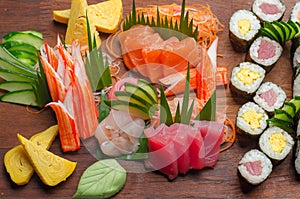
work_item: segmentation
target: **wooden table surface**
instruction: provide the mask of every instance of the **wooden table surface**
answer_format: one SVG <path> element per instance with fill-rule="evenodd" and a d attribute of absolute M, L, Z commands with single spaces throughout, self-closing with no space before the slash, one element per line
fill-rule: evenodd
<path fill-rule="evenodd" d="M 255 143 L 249 142 L 246 146 L 242 146 L 239 137 L 232 148 L 220 154 L 219 160 L 214 168 L 191 172 L 185 176 L 180 176 L 170 183 L 164 176 L 152 172 L 144 173 L 129 173 L 125 187 L 114 198 L 298 198 L 300 194 L 300 181 L 297 181 L 292 162 L 291 153 L 284 162 L 274 168 L 268 179 L 259 186 L 252 188 L 242 188 L 237 173 L 237 164 L 242 155 L 251 148 L 255 147 Z M 20 133 L 27 137 L 45 129 L 56 123 L 55 116 L 50 108 L 37 115 L 26 112 L 26 107 L 7 103 L 0 103 L 0 198 L 71 198 L 75 192 L 81 175 L 86 168 L 97 160 L 83 147 L 76 153 L 62 153 L 58 139 L 55 140 L 50 150 L 54 153 L 79 163 L 75 172 L 64 182 L 55 187 L 47 187 L 42 184 L 36 174 L 26 186 L 16 186 L 10 181 L 3 164 L 3 155 L 11 148 L 18 144 L 16 134 Z M 66 26 L 52 21 L 52 11 L 58 9 L 65 9 L 70 7 L 71 0 L 49 0 L 45 1 L 35 0 L 0 0 L 0 37 L 12 31 L 17 31 L 34 29 L 42 32 L 46 41 L 53 47 L 56 42 L 56 34 L 65 34 Z M 228 66 L 228 78 L 231 74 L 232 68 L 244 60 L 245 54 L 234 52 L 228 39 L 228 23 L 233 11 L 240 9 L 251 9 L 252 0 L 187 0 L 186 4 L 200 3 L 210 5 L 212 10 L 226 27 L 219 35 L 218 53 L 222 55 L 218 60 L 218 65 Z M 284 53 L 272 71 L 266 76 L 265 81 L 271 81 L 281 86 L 286 91 L 289 100 L 291 96 L 292 72 L 289 54 L 290 42 L 284 46 Z M 226 88 L 226 94 L 227 116 L 234 122 L 238 108 L 247 101 L 240 98 L 232 97 L 230 89 Z M 156 4 L 160 5 L 174 3 L 181 4 L 180 0 L 173 1 L 165 0 L 136 0 L 136 6 L 145 6 L 149 4 Z M 286 10 L 284 20 L 288 19 L 295 0 L 285 0 Z M 131 0 L 123 0 L 124 14 L 128 13 L 131 8 Z M 89 0 L 89 4 L 98 2 Z"/>

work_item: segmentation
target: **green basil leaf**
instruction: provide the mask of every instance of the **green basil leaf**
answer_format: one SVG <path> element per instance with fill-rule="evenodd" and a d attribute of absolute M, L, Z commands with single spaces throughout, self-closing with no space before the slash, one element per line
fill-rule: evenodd
<path fill-rule="evenodd" d="M 108 198 L 114 195 L 120 191 L 123 187 L 126 181 L 126 170 L 114 159 L 107 159 L 101 160 L 96 162 L 86 169 L 80 179 L 77 190 L 73 197 L 74 198 Z"/>

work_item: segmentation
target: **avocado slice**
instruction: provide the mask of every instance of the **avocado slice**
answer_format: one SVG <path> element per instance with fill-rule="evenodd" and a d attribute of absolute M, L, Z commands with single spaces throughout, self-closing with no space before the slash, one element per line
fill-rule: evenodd
<path fill-rule="evenodd" d="M 151 107 L 152 105 L 143 98 L 133 93 L 134 94 L 122 91 L 115 91 L 114 93 L 116 97 L 120 100 L 134 103 L 135 104 L 145 107 L 147 109 Z"/>

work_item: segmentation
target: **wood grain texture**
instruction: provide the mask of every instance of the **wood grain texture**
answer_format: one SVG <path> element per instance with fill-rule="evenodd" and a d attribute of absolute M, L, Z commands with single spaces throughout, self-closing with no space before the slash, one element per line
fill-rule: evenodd
<path fill-rule="evenodd" d="M 269 178 L 262 185 L 255 187 L 242 187 L 237 174 L 237 164 L 242 155 L 251 148 L 255 147 L 256 143 L 250 141 L 245 146 L 241 146 L 241 138 L 239 135 L 236 144 L 229 150 L 221 153 L 217 164 L 214 168 L 197 171 L 191 171 L 187 176 L 180 176 L 170 183 L 164 176 L 153 172 L 143 173 L 129 173 L 125 187 L 114 198 L 297 198 L 300 194 L 300 183 L 296 178 L 291 153 L 284 162 L 275 167 Z M 45 129 L 56 123 L 55 116 L 50 108 L 40 114 L 36 115 L 27 112 L 24 106 L 0 102 L 0 198 L 71 198 L 76 190 L 78 182 L 84 170 L 96 160 L 83 146 L 77 153 L 62 153 L 58 137 L 54 142 L 50 150 L 55 153 L 73 161 L 77 161 L 78 165 L 75 171 L 69 179 L 55 187 L 45 187 L 35 174 L 28 185 L 19 187 L 15 185 L 10 181 L 3 164 L 3 157 L 6 151 L 19 143 L 15 134 L 20 133 L 27 137 Z M 70 0 L 50 0 L 46 1 L 30 0 L 0 0 L 0 37 L 12 31 L 27 30 L 32 29 L 42 31 L 45 39 L 51 46 L 55 45 L 57 34 L 65 35 L 66 26 L 52 21 L 52 11 L 58 9 L 65 9 L 70 7 Z M 239 9 L 250 9 L 253 1 L 235 0 L 187 0 L 186 4 L 202 3 L 210 5 L 212 10 L 226 27 L 219 35 L 218 54 L 223 55 L 218 60 L 218 65 L 228 66 L 228 76 L 230 76 L 232 68 L 244 60 L 246 54 L 233 52 L 228 36 L 228 22 L 233 12 Z M 266 76 L 265 81 L 271 81 L 281 86 L 286 92 L 289 100 L 292 95 L 291 89 L 292 77 L 291 64 L 289 54 L 290 43 L 287 43 L 282 56 L 272 71 Z M 226 87 L 225 96 L 227 116 L 234 122 L 238 108 L 246 101 L 242 98 L 232 96 L 230 89 Z M 160 5 L 174 3 L 180 4 L 182 1 L 156 0 L 149 1 L 136 0 L 137 6 L 144 6 L 156 4 Z M 286 0 L 285 3 L 287 8 L 284 19 L 288 19 L 295 0 Z M 129 12 L 131 8 L 131 0 L 123 0 L 124 14 Z M 98 2 L 89 0 L 89 4 Z"/>

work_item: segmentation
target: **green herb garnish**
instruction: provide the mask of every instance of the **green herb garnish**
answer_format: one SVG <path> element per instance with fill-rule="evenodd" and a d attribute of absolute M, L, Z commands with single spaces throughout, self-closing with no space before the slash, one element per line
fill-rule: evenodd
<path fill-rule="evenodd" d="M 92 38 L 89 22 L 88 17 L 86 14 L 87 27 L 88 37 L 89 55 L 86 56 L 86 71 L 93 91 L 99 90 L 108 86 L 112 84 L 112 79 L 110 73 L 110 72 L 109 66 L 107 58 L 105 62 L 104 63 L 103 56 L 101 46 L 98 51 L 95 36 L 95 34 Z"/>

